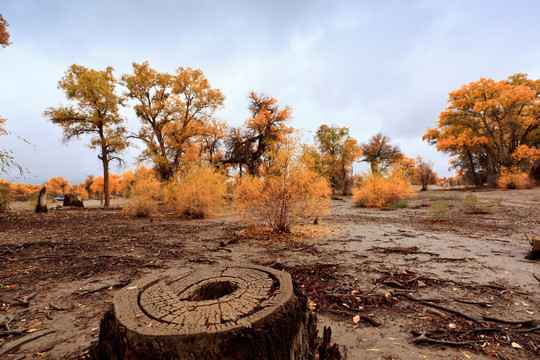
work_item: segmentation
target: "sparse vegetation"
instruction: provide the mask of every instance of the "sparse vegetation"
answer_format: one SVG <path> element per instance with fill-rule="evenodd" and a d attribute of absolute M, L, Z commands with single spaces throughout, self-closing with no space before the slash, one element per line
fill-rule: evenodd
<path fill-rule="evenodd" d="M 391 209 L 395 209 L 406 208 L 409 206 L 408 201 L 404 200 L 400 200 L 402 201 L 398 201 L 390 203 L 388 206 Z"/>
<path fill-rule="evenodd" d="M 431 201 L 450 200 L 456 200 L 460 198 L 457 195 L 453 194 L 445 194 L 443 195 L 434 195 L 429 197 L 430 202 Z"/>
<path fill-rule="evenodd" d="M 448 215 L 449 205 L 446 201 L 442 200 L 440 200 L 435 202 L 430 205 L 429 216 L 431 220 L 439 221 L 446 220 L 448 219 Z"/>
<path fill-rule="evenodd" d="M 477 211 L 478 209 L 478 198 L 476 195 L 472 195 L 472 194 L 467 196 L 462 200 L 462 204 L 464 208 L 468 211 Z"/>

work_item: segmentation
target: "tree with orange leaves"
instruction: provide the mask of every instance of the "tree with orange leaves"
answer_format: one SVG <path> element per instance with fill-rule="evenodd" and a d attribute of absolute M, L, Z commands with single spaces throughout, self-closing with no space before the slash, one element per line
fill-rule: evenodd
<path fill-rule="evenodd" d="M 0 12 L 0 44 L 2 47 L 6 47 L 10 45 L 11 44 L 9 41 L 10 37 L 10 33 L 7 30 L 7 26 L 8 28 L 9 24 L 4 18 Z"/>
<path fill-rule="evenodd" d="M 119 110 L 122 100 L 116 93 L 117 81 L 113 73 L 114 69 L 110 66 L 103 71 L 94 70 L 74 64 L 67 70 L 65 75 L 59 82 L 58 86 L 66 95 L 67 99 L 74 102 L 76 106 L 62 106 L 55 108 L 48 108 L 44 113 L 45 117 L 62 128 L 64 142 L 77 139 L 84 135 L 90 136 L 90 147 L 99 151 L 98 157 L 102 164 L 105 183 L 103 191 L 105 200 L 104 207 L 110 207 L 108 183 L 110 163 L 115 160 L 121 163 L 120 153 L 128 146 L 126 138 L 127 129 L 123 126 L 124 120 L 119 114 Z"/>
<path fill-rule="evenodd" d="M 121 176 L 117 174 L 110 173 L 108 178 L 109 182 L 108 183 L 108 189 L 112 197 L 113 197 L 120 193 L 121 188 L 121 184 L 120 182 Z M 92 193 L 97 195 L 102 202 L 103 198 L 105 192 L 104 177 L 100 176 L 93 179 L 90 189 Z"/>
<path fill-rule="evenodd" d="M 449 94 L 448 106 L 440 115 L 435 128 L 429 128 L 422 138 L 452 157 L 452 166 L 464 171 L 470 182 L 479 185 L 484 183 L 495 184 L 502 168 L 506 167 L 521 166 L 522 171 L 529 171 L 540 166 L 540 80 L 529 80 L 525 74 L 514 74 L 506 80 L 498 81 L 483 78 L 465 85 Z"/>
<path fill-rule="evenodd" d="M 213 89 L 201 70 L 195 70 L 188 68 L 178 68 L 175 75 L 159 72 L 149 67 L 148 61 L 141 64 L 133 63 L 133 74 L 126 74 L 122 76 L 122 84 L 129 90 L 124 94 L 127 98 L 135 101 L 134 109 L 142 124 L 139 131 L 134 137 L 144 142 L 146 147 L 141 156 L 141 160 L 151 161 L 162 180 L 172 179 L 182 164 L 186 153 L 193 153 L 192 147 L 196 145 L 197 139 L 203 132 L 216 110 L 222 107 L 225 98 L 219 89 Z"/>
<path fill-rule="evenodd" d="M 415 184 L 420 185 L 422 191 L 426 191 L 428 189 L 428 185 L 435 184 L 437 179 L 437 174 L 433 170 L 434 163 L 430 161 L 425 161 L 421 156 L 417 156 L 416 161 L 415 159 L 415 164 L 412 171 Z"/>
<path fill-rule="evenodd" d="M 69 181 L 61 177 L 53 177 L 48 180 L 46 184 L 45 184 L 47 188 L 47 192 L 53 196 L 55 196 L 67 194 L 70 192 L 70 188 Z"/>
<path fill-rule="evenodd" d="M 231 129 L 227 139 L 227 151 L 224 157 L 224 163 L 230 164 L 238 166 L 241 174 L 246 170 L 251 175 L 257 176 L 263 165 L 263 164 L 270 165 L 273 152 L 275 154 L 280 145 L 284 141 L 286 136 L 292 133 L 292 128 L 286 124 L 291 117 L 292 110 L 289 106 L 281 107 L 279 106 L 276 99 L 263 94 L 258 94 L 252 91 L 249 95 L 250 104 L 249 108 L 251 112 L 251 117 L 246 120 L 244 127 Z"/>

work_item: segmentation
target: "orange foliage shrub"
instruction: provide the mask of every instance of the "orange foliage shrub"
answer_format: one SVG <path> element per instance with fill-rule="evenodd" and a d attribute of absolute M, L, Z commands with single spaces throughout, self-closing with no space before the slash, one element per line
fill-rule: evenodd
<path fill-rule="evenodd" d="M 499 176 L 497 184 L 500 188 L 511 189 L 526 189 L 533 188 L 535 184 L 533 180 L 525 173 L 516 168 L 502 168 Z"/>
<path fill-rule="evenodd" d="M 192 165 L 180 172 L 177 180 L 168 184 L 164 202 L 173 206 L 176 214 L 192 218 L 204 218 L 218 213 L 222 208 L 226 193 L 225 176 L 218 172 L 213 166 L 207 165 Z"/>
<path fill-rule="evenodd" d="M 254 222 L 266 222 L 275 232 L 289 232 L 292 225 L 304 219 L 315 218 L 327 209 L 331 189 L 327 181 L 314 172 L 307 169 L 298 155 L 297 148 L 293 145 L 287 144 L 280 149 L 272 162 L 272 166 L 262 171 L 260 177 L 247 175 L 240 180 L 234 191 L 234 205 L 237 211 L 244 219 Z"/>
<path fill-rule="evenodd" d="M 402 170 L 397 166 L 387 178 L 380 175 L 373 174 L 366 176 L 364 180 L 360 183 L 360 187 L 353 192 L 353 197 L 354 201 L 362 206 L 369 207 L 386 207 L 392 203 L 400 201 L 414 194 L 411 184 L 405 177 Z"/>
<path fill-rule="evenodd" d="M 161 183 L 150 169 L 144 168 L 139 168 L 135 170 L 132 178 L 132 182 L 130 188 L 130 192 L 132 199 L 130 203 L 126 208 L 127 211 L 133 215 L 138 216 L 147 217 L 156 212 L 157 212 L 157 206 L 159 201 L 162 197 L 162 190 Z"/>
<path fill-rule="evenodd" d="M 120 180 L 121 176 L 120 175 L 109 173 L 109 192 L 112 198 L 116 196 L 121 193 L 121 185 Z M 101 199 L 103 195 L 104 189 L 104 178 L 102 174 L 100 177 L 94 178 L 92 183 L 90 187 L 91 192 Z"/>
<path fill-rule="evenodd" d="M 52 177 L 46 182 L 47 193 L 53 196 L 57 196 L 65 194 L 67 194 L 70 192 L 70 188 L 69 181 L 61 177 Z"/>
<path fill-rule="evenodd" d="M 82 201 L 83 200 L 88 200 L 89 198 L 89 194 L 87 190 L 86 189 L 86 185 L 85 183 L 81 183 L 81 184 L 72 185 L 71 188 L 71 193 L 80 194 L 81 194 Z"/>

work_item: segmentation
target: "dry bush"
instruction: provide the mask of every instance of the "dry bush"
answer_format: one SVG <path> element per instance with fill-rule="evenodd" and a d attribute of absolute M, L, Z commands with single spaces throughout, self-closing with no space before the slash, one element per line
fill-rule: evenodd
<path fill-rule="evenodd" d="M 223 207 L 224 201 L 226 194 L 225 176 L 216 170 L 213 166 L 207 165 L 192 165 L 180 172 L 177 180 L 168 184 L 164 202 L 173 206 L 176 214 L 192 218 L 204 218 L 219 213 Z"/>
<path fill-rule="evenodd" d="M 411 184 L 405 177 L 401 169 L 395 168 L 389 176 L 385 177 L 379 174 L 373 174 L 366 176 L 360 184 L 359 188 L 353 192 L 353 201 L 360 206 L 369 207 L 386 207 L 393 203 L 398 202 L 414 194 Z"/>
<path fill-rule="evenodd" d="M 307 218 L 315 219 L 323 212 L 327 210 L 331 191 L 328 181 L 306 167 L 302 161 L 297 146 L 287 142 L 272 159 L 272 165 L 260 172 L 261 176 L 257 177 L 248 175 L 241 178 L 234 190 L 234 206 L 238 213 L 245 219 L 254 223 L 259 222 L 266 223 L 275 232 L 290 232 L 291 226 Z"/>
<path fill-rule="evenodd" d="M 526 189 L 533 188 L 535 184 L 533 180 L 525 173 L 516 168 L 502 168 L 499 177 L 497 184 L 500 188 L 509 189 Z"/>
<path fill-rule="evenodd" d="M 132 179 L 130 190 L 132 198 L 129 205 L 125 209 L 133 215 L 138 216 L 147 217 L 156 212 L 158 203 L 162 196 L 162 187 L 160 182 L 151 170 L 143 168 L 136 169 Z"/>

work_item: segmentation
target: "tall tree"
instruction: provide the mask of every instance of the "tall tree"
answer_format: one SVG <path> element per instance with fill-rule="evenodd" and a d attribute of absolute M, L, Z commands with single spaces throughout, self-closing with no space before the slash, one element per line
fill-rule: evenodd
<path fill-rule="evenodd" d="M 249 95 L 250 104 L 249 108 L 251 112 L 251 117 L 247 119 L 243 127 L 231 129 L 227 141 L 227 151 L 224 157 L 224 162 L 238 166 L 242 174 L 244 166 L 250 175 L 258 175 L 262 165 L 266 162 L 268 165 L 271 158 L 271 154 L 276 152 L 276 148 L 282 144 L 286 136 L 292 133 L 292 128 L 287 125 L 287 121 L 291 118 L 291 108 L 287 106 L 281 107 L 278 105 L 277 100 L 264 94 L 258 94 L 252 91 Z"/>
<path fill-rule="evenodd" d="M 8 28 L 9 24 L 4 18 L 0 12 L 0 44 L 2 47 L 6 47 L 10 45 L 11 44 L 9 41 L 10 37 L 10 33 L 7 30 L 7 26 Z"/>
<path fill-rule="evenodd" d="M 540 80 L 529 80 L 525 74 L 515 74 L 504 80 L 496 82 L 492 79 L 482 79 L 465 85 L 449 94 L 448 106 L 440 115 L 435 128 L 428 129 L 423 139 L 436 146 L 438 150 L 449 154 L 452 158 L 452 166 L 465 171 L 472 182 L 479 185 L 485 182 L 495 184 L 501 168 L 521 165 L 525 171 L 538 164 L 540 157 Z"/>
<path fill-rule="evenodd" d="M 346 195 L 351 194 L 353 169 L 352 167 L 353 163 L 359 160 L 362 154 L 362 150 L 356 140 L 350 137 L 348 128 L 344 127 L 330 126 L 322 124 L 318 129 L 315 136 L 316 150 L 310 152 L 317 164 L 314 169 L 328 178 L 334 191 Z"/>
<path fill-rule="evenodd" d="M 140 130 L 134 137 L 146 143 L 146 148 L 141 156 L 141 160 L 148 160 L 152 162 L 161 179 L 166 180 L 172 178 L 182 163 L 183 157 L 196 142 L 216 110 L 222 107 L 225 98 L 219 89 L 212 88 L 201 70 L 193 70 L 189 68 L 178 68 L 175 75 L 158 72 L 150 67 L 147 61 L 142 64 L 133 63 L 133 73 L 122 75 L 122 84 L 127 88 L 126 97 L 135 101 L 134 109 L 142 124 Z"/>
<path fill-rule="evenodd" d="M 378 133 L 370 138 L 366 143 L 362 143 L 361 147 L 363 155 L 362 161 L 369 162 L 372 174 L 376 175 L 381 173 L 388 169 L 389 167 L 402 159 L 402 153 L 398 146 L 394 146 L 390 144 L 390 138 L 382 133 Z"/>
<path fill-rule="evenodd" d="M 94 70 L 74 64 L 66 72 L 63 78 L 59 81 L 58 88 L 64 92 L 68 100 L 74 101 L 75 105 L 48 108 L 44 113 L 45 117 L 62 128 L 64 142 L 79 138 L 84 135 L 90 135 L 90 142 L 89 147 L 99 151 L 98 157 L 101 161 L 103 167 L 105 207 L 110 207 L 109 182 L 109 166 L 111 161 L 116 160 L 121 162 L 120 153 L 127 147 L 126 135 L 127 131 L 123 125 L 124 120 L 119 114 L 119 108 L 122 99 L 114 92 L 118 81 L 114 78 L 112 66 L 103 71 Z"/>
<path fill-rule="evenodd" d="M 425 192 L 428 188 L 428 185 L 434 184 L 437 178 L 437 174 L 433 170 L 434 163 L 430 161 L 425 161 L 421 156 L 417 156 L 413 170 L 413 179 L 416 184 L 421 185 L 421 190 Z"/>
<path fill-rule="evenodd" d="M 0 173 L 7 173 L 8 169 L 13 167 L 17 167 L 22 176 L 23 168 L 15 162 L 10 150 L 0 150 Z M 6 28 L 10 25 L 8 23 L 4 18 L 0 12 L 0 45 L 5 48 L 11 44 L 9 41 L 10 35 Z M 0 117 L 0 137 L 9 134 L 5 128 L 6 119 Z"/>

